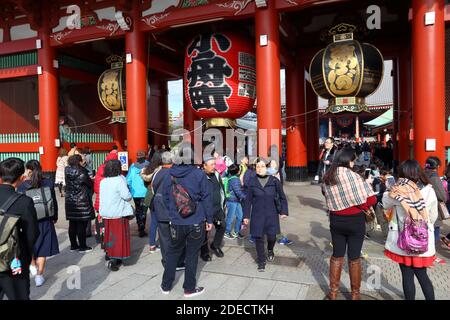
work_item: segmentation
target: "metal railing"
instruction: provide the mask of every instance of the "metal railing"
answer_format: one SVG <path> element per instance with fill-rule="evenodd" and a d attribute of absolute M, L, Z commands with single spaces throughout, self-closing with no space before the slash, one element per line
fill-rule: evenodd
<path fill-rule="evenodd" d="M 113 143 L 113 136 L 109 134 L 83 133 L 71 133 L 64 135 L 63 140 L 69 142 L 94 143 Z M 8 134 L 0 134 L 0 144 L 13 143 L 39 143 L 39 133 L 10 133 Z"/>
<path fill-rule="evenodd" d="M 69 134 L 65 134 L 63 138 L 64 141 L 71 142 L 96 143 L 112 143 L 113 141 L 113 136 L 109 134 L 84 133 L 71 133 Z"/>
<path fill-rule="evenodd" d="M 93 162 L 92 166 L 94 170 L 98 171 L 98 167 L 103 163 L 105 159 L 108 154 L 108 152 L 92 152 L 91 154 L 92 158 L 92 162 Z"/>
<path fill-rule="evenodd" d="M 17 158 L 21 159 L 25 162 L 29 161 L 30 160 L 40 160 L 40 154 L 37 152 L 17 152 L 13 153 L 0 153 L 0 161 L 2 161 L 6 159 L 14 157 Z"/>
<path fill-rule="evenodd" d="M 10 134 L 0 134 L 0 144 L 11 143 L 38 143 L 39 141 L 39 133 L 12 133 Z"/>

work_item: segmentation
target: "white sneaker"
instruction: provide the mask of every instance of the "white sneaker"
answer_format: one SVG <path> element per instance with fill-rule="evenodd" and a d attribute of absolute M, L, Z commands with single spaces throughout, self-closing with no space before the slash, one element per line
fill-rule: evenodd
<path fill-rule="evenodd" d="M 45 281 L 44 277 L 41 275 L 36 275 L 35 279 L 35 283 L 37 287 L 39 287 L 43 285 Z"/>
<path fill-rule="evenodd" d="M 166 295 L 170 294 L 170 290 L 165 290 L 161 287 L 160 286 L 161 292 L 162 294 Z"/>
<path fill-rule="evenodd" d="M 29 266 L 30 274 L 33 278 L 34 277 L 37 275 L 37 270 L 36 266 L 32 265 Z"/>

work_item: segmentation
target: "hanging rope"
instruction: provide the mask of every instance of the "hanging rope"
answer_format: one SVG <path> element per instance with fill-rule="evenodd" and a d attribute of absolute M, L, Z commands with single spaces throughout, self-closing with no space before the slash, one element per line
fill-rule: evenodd
<path fill-rule="evenodd" d="M 110 119 L 111 118 L 110 116 L 108 117 L 94 122 L 76 126 L 68 127 L 70 129 L 85 127 L 93 125 Z"/>
<path fill-rule="evenodd" d="M 188 131 L 188 133 L 178 134 L 166 134 L 155 131 L 151 129 L 149 129 L 147 130 L 153 133 L 161 136 L 170 137 L 180 137 L 184 136 L 189 133 L 196 131 L 206 125 L 206 122 L 200 126 L 190 131 Z"/>

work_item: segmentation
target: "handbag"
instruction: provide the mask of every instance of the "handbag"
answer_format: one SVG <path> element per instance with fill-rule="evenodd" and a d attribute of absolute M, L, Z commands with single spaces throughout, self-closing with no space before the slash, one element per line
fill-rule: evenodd
<path fill-rule="evenodd" d="M 446 220 L 450 218 L 450 214 L 446 205 L 444 202 L 439 202 L 438 204 L 438 208 L 439 218 L 442 220 Z"/>
<path fill-rule="evenodd" d="M 397 246 L 402 250 L 410 254 L 416 255 L 425 253 L 428 249 L 428 226 L 426 221 L 422 220 L 414 220 L 408 215 L 404 221 L 403 230 L 400 230 L 398 215 L 397 216 L 397 222 L 399 229 L 399 233 L 397 241 Z"/>

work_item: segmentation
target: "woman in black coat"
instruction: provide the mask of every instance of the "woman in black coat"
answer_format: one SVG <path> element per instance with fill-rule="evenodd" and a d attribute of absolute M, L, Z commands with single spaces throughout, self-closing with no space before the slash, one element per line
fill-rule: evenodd
<path fill-rule="evenodd" d="M 324 145 L 324 149 L 322 154 L 320 160 L 317 173 L 315 179 L 317 181 L 321 181 L 323 177 L 328 170 L 331 166 L 331 164 L 333 161 L 335 153 L 335 144 L 334 146 L 335 141 L 333 137 L 329 137 L 325 140 Z"/>
<path fill-rule="evenodd" d="M 259 157 L 256 164 L 256 176 L 250 177 L 246 189 L 247 195 L 244 204 L 244 224 L 248 224 L 250 219 L 250 234 L 255 238 L 256 242 L 258 269 L 260 271 L 264 271 L 266 258 L 264 244 L 264 236 L 267 236 L 268 246 L 268 250 L 267 261 L 271 262 L 275 259 L 273 250 L 276 240 L 276 235 L 280 233 L 280 225 L 279 218 L 285 219 L 288 214 L 288 203 L 281 184 L 278 179 L 266 173 L 268 162 Z"/>
<path fill-rule="evenodd" d="M 93 207 L 91 194 L 90 191 L 93 186 L 87 170 L 81 166 L 82 159 L 80 155 L 74 155 L 68 158 L 68 165 L 65 169 L 66 192 L 65 203 L 66 218 L 69 222 L 69 236 L 71 244 L 71 251 L 75 251 L 77 250 L 82 253 L 92 251 L 92 249 L 86 245 L 86 230 L 88 223 L 91 220 L 95 218 L 95 212 Z"/>

